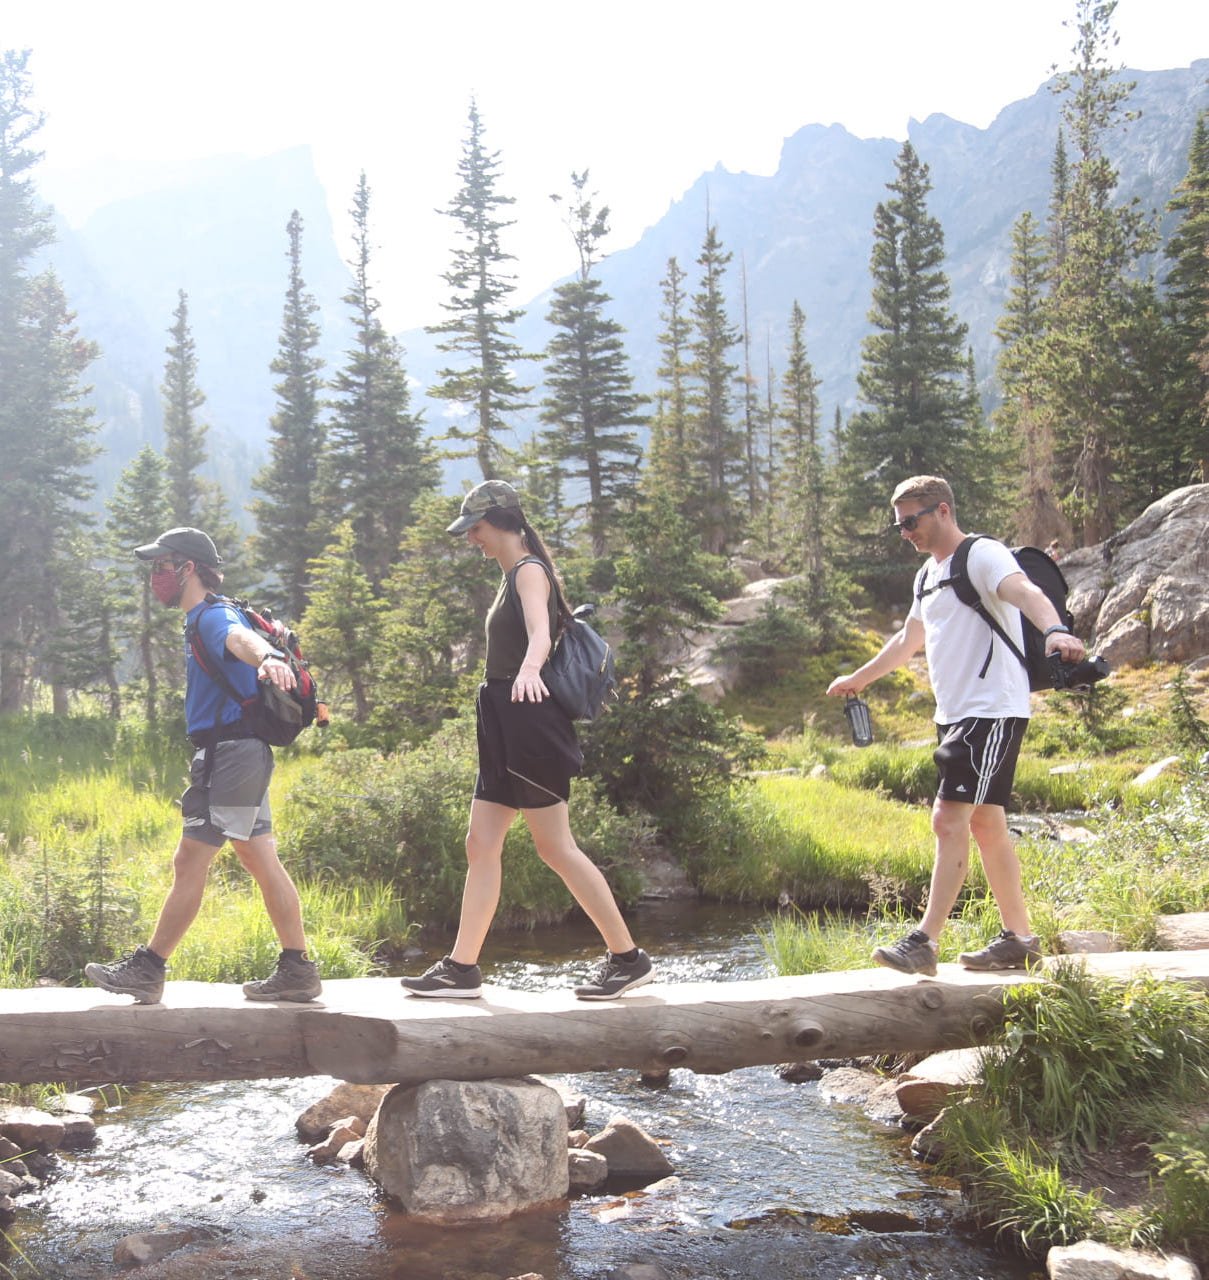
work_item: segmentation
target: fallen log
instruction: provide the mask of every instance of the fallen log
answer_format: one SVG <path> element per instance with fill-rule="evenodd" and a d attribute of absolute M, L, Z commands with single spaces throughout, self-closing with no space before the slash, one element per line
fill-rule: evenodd
<path fill-rule="evenodd" d="M 309 1005 L 248 1003 L 237 985 L 168 982 L 162 1005 L 141 1006 L 90 988 L 39 988 L 0 992 L 0 1082 L 83 1085 L 109 1082 L 194 1081 L 328 1075 L 356 1083 L 419 1083 L 430 1079 L 469 1080 L 628 1068 L 654 1075 L 675 1067 L 713 1074 L 753 1065 L 966 1047 L 985 1042 L 1001 1020 L 1003 988 L 1031 979 L 1024 973 L 976 974 L 945 963 L 936 978 L 909 978 L 881 968 L 737 982 L 652 985 L 614 1002 L 582 1003 L 567 992 L 522 993 L 488 986 L 481 1001 L 407 998 L 392 978 L 325 981 L 322 999 Z M 1092 954 L 1078 959 L 1094 972 L 1122 976 L 1141 970 L 1209 987 L 1209 951 Z"/>

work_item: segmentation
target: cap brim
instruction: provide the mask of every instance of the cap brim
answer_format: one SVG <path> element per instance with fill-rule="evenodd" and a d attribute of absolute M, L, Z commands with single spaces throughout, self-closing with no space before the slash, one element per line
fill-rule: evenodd
<path fill-rule="evenodd" d="M 167 553 L 165 548 L 157 542 L 135 548 L 134 555 L 141 560 L 150 561 L 158 558 Z"/>
<path fill-rule="evenodd" d="M 452 535 L 460 534 L 466 531 L 483 518 L 482 512 L 475 514 L 465 514 L 460 516 L 447 527 L 446 533 Z"/>

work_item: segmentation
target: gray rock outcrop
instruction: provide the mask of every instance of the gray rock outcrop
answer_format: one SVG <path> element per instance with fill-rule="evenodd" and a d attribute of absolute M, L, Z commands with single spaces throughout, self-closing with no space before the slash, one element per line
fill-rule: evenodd
<path fill-rule="evenodd" d="M 564 1103 L 557 1092 L 531 1079 L 468 1082 L 432 1081 L 411 1088 L 395 1087 L 384 1098 L 367 1130 L 363 1151 L 366 1172 L 408 1213 L 418 1220 L 437 1224 L 505 1218 L 522 1210 L 563 1200 L 568 1191 L 567 1121 Z"/>
<path fill-rule="evenodd" d="M 1209 653 L 1209 595 L 1203 587 L 1209 576 L 1209 485 L 1203 484 L 1177 489 L 1155 502 L 1129 525 L 1100 544 L 1072 551 L 1061 557 L 1061 568 L 1070 588 L 1068 600 L 1079 634 L 1092 637 L 1092 648 L 1115 665 L 1140 663 L 1149 660 L 1185 662 Z"/>

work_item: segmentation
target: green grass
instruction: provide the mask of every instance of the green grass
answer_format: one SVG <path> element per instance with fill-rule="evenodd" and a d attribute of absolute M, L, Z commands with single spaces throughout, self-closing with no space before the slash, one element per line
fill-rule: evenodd
<path fill-rule="evenodd" d="M 783 897 L 815 907 L 861 907 L 876 897 L 902 893 L 915 899 L 928 878 L 933 851 L 928 812 L 894 803 L 875 795 L 853 791 L 821 777 L 760 777 L 736 795 L 733 846 L 698 868 L 698 883 L 707 894 L 723 899 L 773 902 Z"/>

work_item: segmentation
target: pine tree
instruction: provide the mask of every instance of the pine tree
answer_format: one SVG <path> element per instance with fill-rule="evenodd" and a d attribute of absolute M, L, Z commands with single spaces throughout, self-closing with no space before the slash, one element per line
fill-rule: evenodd
<path fill-rule="evenodd" d="M 1172 263 L 1165 282 L 1165 298 L 1173 349 L 1172 369 L 1165 383 L 1167 390 L 1166 414 L 1171 434 L 1179 441 L 1186 475 L 1201 482 L 1209 481 L 1209 419 L 1204 411 L 1209 395 L 1209 382 L 1198 362 L 1198 352 L 1209 348 L 1209 119 L 1203 112 L 1198 118 L 1190 142 L 1187 172 L 1167 206 L 1181 218 L 1164 251 Z"/>
<path fill-rule="evenodd" d="M 31 672 L 58 607 L 58 576 L 71 537 L 85 522 L 81 505 L 93 489 L 83 470 L 94 454 L 92 413 L 83 404 L 80 377 L 95 355 L 95 348 L 80 336 L 54 273 L 30 271 L 35 253 L 54 239 L 48 216 L 40 206 L 29 173 L 41 157 L 30 145 L 44 121 L 30 105 L 29 52 L 7 51 L 0 58 L 0 601 L 0 713 L 18 711 L 24 704 Z"/>
<path fill-rule="evenodd" d="M 741 338 L 729 321 L 722 282 L 732 255 L 723 249 L 715 225 L 710 224 L 697 262 L 702 272 L 699 288 L 692 298 L 691 379 L 688 397 L 690 439 L 688 447 L 692 473 L 697 486 L 696 512 L 705 551 L 719 555 L 738 538 L 742 514 L 734 500 L 735 491 L 741 492 L 744 454 L 744 436 L 733 420 L 733 391 L 738 367 L 728 357 Z"/>
<path fill-rule="evenodd" d="M 337 515 L 350 520 L 355 536 L 357 561 L 376 595 L 380 590 L 398 551 L 402 532 L 411 521 L 414 504 L 436 482 L 436 467 L 422 436 L 420 418 L 410 410 L 410 394 L 400 346 L 385 330 L 377 314 L 380 306 L 370 282 L 371 250 L 369 231 L 370 189 L 362 173 L 351 210 L 354 223 L 353 287 L 344 299 L 350 308 L 354 332 L 353 345 L 331 385 L 335 395 L 326 459 L 329 497 Z"/>
<path fill-rule="evenodd" d="M 343 521 L 332 532 L 331 542 L 310 564 L 307 574 L 312 584 L 309 605 L 301 625 L 307 639 L 308 657 L 321 677 L 332 701 L 337 704 L 346 695 L 351 700 L 352 718 L 357 725 L 367 724 L 375 704 L 374 662 L 382 652 L 383 625 L 388 603 L 377 596 L 358 559 L 356 535 L 352 521 Z"/>
<path fill-rule="evenodd" d="M 1122 456 L 1139 443 L 1135 414 L 1143 402 L 1131 356 L 1129 334 L 1140 313 L 1153 302 L 1147 285 L 1131 282 L 1128 274 L 1139 256 L 1153 248 L 1152 235 L 1135 207 L 1113 205 L 1118 175 L 1104 151 L 1109 132 L 1130 118 L 1124 106 L 1133 86 L 1108 65 L 1107 51 L 1116 41 L 1110 26 L 1116 0 L 1076 0 L 1075 68 L 1055 79 L 1054 91 L 1065 95 L 1063 117 L 1075 154 L 1064 197 L 1053 216 L 1061 222 L 1065 254 L 1051 262 L 1046 332 L 1037 349 L 1037 366 L 1055 428 L 1056 461 L 1066 494 L 1064 506 L 1085 545 L 1105 538 L 1130 497 L 1121 491 Z"/>
<path fill-rule="evenodd" d="M 458 358 L 459 363 L 439 370 L 441 382 L 429 388 L 429 394 L 467 406 L 473 417 L 472 427 L 451 426 L 446 437 L 466 443 L 468 447 L 449 456 L 474 456 L 484 479 L 497 477 L 507 452 L 501 438 L 509 430 L 508 415 L 529 407 L 525 397 L 532 388 L 515 382 L 514 365 L 526 357 L 509 334 L 523 312 L 506 304 L 515 287 L 515 279 L 502 268 L 514 259 L 501 248 L 501 233 L 513 223 L 500 218 L 500 211 L 514 201 L 495 190 L 499 175 L 498 153 L 486 150 L 483 125 L 475 101 L 469 108 L 469 131 L 458 168 L 462 185 L 446 213 L 458 223 L 457 232 L 463 244 L 454 250 L 451 268 L 442 275 L 452 294 L 442 305 L 451 317 L 428 331 L 443 338 L 437 349 Z"/>
<path fill-rule="evenodd" d="M 805 313 L 795 299 L 790 316 L 790 340 L 786 369 L 782 379 L 782 400 L 778 415 L 780 426 L 778 448 L 780 483 L 778 531 L 786 567 L 792 572 L 805 572 L 814 592 L 821 597 L 827 547 L 827 522 L 818 390 L 821 381 L 816 377 L 807 352 Z"/>
<path fill-rule="evenodd" d="M 178 290 L 178 303 L 169 332 L 172 341 L 165 350 L 167 359 L 162 387 L 164 418 L 165 456 L 167 460 L 173 525 L 200 527 L 201 491 L 199 471 L 207 457 L 206 446 L 207 427 L 198 419 L 197 412 L 207 399 L 197 383 L 197 356 L 189 320 L 187 295 L 184 290 Z"/>
<path fill-rule="evenodd" d="M 251 504 L 258 530 L 253 553 L 258 564 L 274 574 L 277 584 L 269 589 L 267 603 L 292 620 L 302 617 L 307 603 L 306 565 L 322 550 L 317 483 L 325 435 L 320 409 L 322 359 L 315 354 L 321 334 L 314 318 L 319 306 L 304 284 L 301 267 L 302 218 L 296 209 L 287 223 L 289 274 L 277 355 L 269 368 L 280 380 L 276 385 L 277 409 L 270 421 L 270 459 L 254 480 L 256 488 L 265 496 Z"/>
<path fill-rule="evenodd" d="M 557 455 L 569 479 L 585 485 L 587 531 L 593 556 L 603 558 L 608 552 L 608 531 L 619 503 L 624 503 L 632 492 L 639 449 L 633 429 L 646 421 L 640 409 L 645 399 L 634 392 L 619 324 L 605 312 L 609 297 L 595 274 L 601 244 L 608 232 L 608 207 L 593 208 L 593 196 L 585 190 L 589 175 L 571 173 L 572 192 L 567 218 L 579 259 L 579 270 L 571 280 L 556 287 L 547 319 L 555 331 L 547 347 L 546 384 L 550 393 L 542 404 L 541 419 L 556 431 Z"/>
<path fill-rule="evenodd" d="M 750 527 L 755 527 L 757 515 L 766 498 L 761 481 L 759 462 L 759 438 L 760 418 L 757 381 L 752 371 L 748 290 L 746 262 L 744 257 L 741 262 L 742 326 L 743 369 L 742 377 L 743 399 L 743 423 L 746 497 L 747 501 L 747 520 Z"/>
<path fill-rule="evenodd" d="M 897 176 L 887 187 L 894 194 L 875 209 L 871 272 L 874 282 L 869 320 L 876 330 L 864 339 L 857 387 L 865 407 L 850 419 L 844 432 L 845 500 L 856 537 L 853 547 L 860 560 L 892 570 L 908 561 L 909 550 L 888 549 L 882 536 L 888 493 L 900 479 L 917 474 L 941 474 L 951 481 L 962 505 L 977 516 L 984 489 L 984 460 L 973 455 L 968 436 L 970 409 L 966 382 L 965 329 L 949 308 L 950 286 L 943 269 L 945 239 L 939 222 L 928 212 L 929 170 L 907 141 L 896 159 Z"/>
<path fill-rule="evenodd" d="M 691 322 L 685 312 L 687 302 L 684 291 L 686 275 L 674 256 L 668 260 L 666 274 L 660 283 L 663 305 L 660 315 L 664 325 L 658 337 L 661 359 L 657 372 L 660 388 L 652 421 L 647 465 L 641 481 L 644 492 L 660 494 L 680 512 L 686 512 L 689 492 L 689 465 L 688 390 L 689 386 Z"/>
<path fill-rule="evenodd" d="M 179 632 L 164 623 L 164 613 L 150 592 L 150 574 L 138 571 L 132 549 L 151 542 L 173 522 L 167 460 L 145 445 L 120 475 L 107 505 L 106 538 L 111 565 L 108 571 L 108 591 L 117 602 L 113 623 L 115 638 L 135 659 L 145 719 L 152 727 L 157 723 L 162 703 L 161 692 L 180 683 Z"/>
<path fill-rule="evenodd" d="M 1069 547 L 1072 532 L 1059 506 L 1054 465 L 1053 428 L 1036 375 L 1036 347 L 1045 330 L 1044 307 L 1047 257 L 1043 235 L 1033 215 L 1026 211 L 1015 221 L 1012 236 L 1011 288 L 995 333 L 1001 344 L 996 367 L 1003 398 L 993 417 L 997 430 L 1013 448 L 1015 469 L 1020 476 L 1013 533 L 1018 541 L 1044 547 L 1054 540 Z"/>

